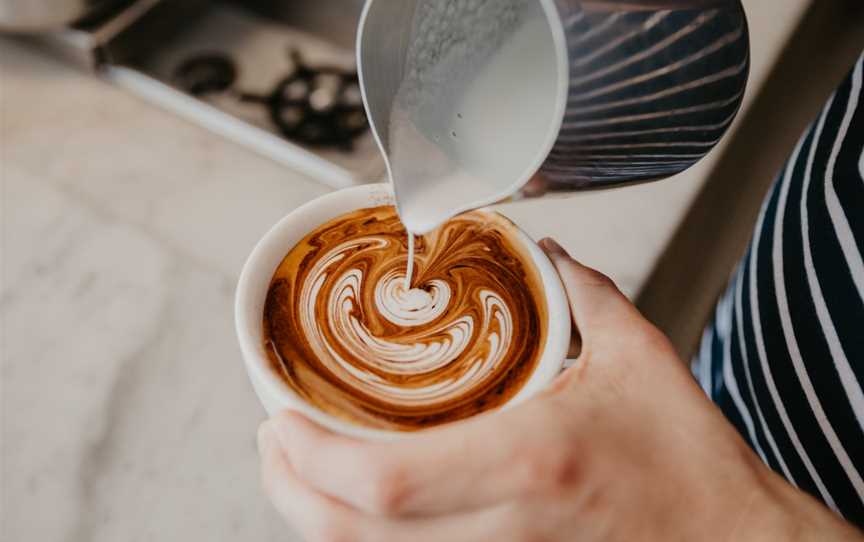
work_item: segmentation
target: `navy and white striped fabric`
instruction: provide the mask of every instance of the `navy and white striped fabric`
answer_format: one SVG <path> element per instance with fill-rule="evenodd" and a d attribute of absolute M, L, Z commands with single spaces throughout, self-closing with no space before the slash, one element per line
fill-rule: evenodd
<path fill-rule="evenodd" d="M 864 526 L 864 303 L 864 91 L 864 55 L 796 147 L 762 207 L 750 247 L 733 276 L 727 291 L 718 303 L 713 323 L 706 331 L 693 369 L 701 384 L 764 461 L 793 484 L 815 496 L 856 525 Z"/>

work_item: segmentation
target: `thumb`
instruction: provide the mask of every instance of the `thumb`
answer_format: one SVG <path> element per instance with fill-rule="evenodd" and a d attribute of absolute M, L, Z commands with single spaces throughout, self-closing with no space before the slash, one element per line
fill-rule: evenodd
<path fill-rule="evenodd" d="M 623 329 L 631 329 L 625 325 L 637 319 L 642 320 L 641 315 L 629 300 L 617 287 L 609 277 L 572 259 L 562 246 L 550 238 L 545 238 L 539 243 L 556 268 L 563 284 L 570 306 L 575 326 L 581 335 L 584 344 L 596 342 L 608 337 L 614 340 L 617 333 Z"/>

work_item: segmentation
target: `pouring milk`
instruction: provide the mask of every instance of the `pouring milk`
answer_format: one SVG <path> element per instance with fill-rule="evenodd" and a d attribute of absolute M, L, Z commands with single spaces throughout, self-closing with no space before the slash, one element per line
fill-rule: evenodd
<path fill-rule="evenodd" d="M 383 152 L 395 194 L 398 213 L 410 236 L 429 232 L 460 212 L 494 203 L 515 193 L 541 165 L 558 134 L 566 93 L 566 65 L 562 66 L 557 58 L 552 28 L 542 3 L 535 0 L 482 0 L 401 2 L 396 0 L 375 0 L 367 5 L 366 19 L 374 9 L 387 9 L 403 52 L 397 55 L 390 48 L 388 59 L 369 58 L 369 36 L 360 57 L 361 80 L 370 121 Z M 410 284 L 413 253 L 410 249 L 406 286 Z M 372 42 L 384 50 L 388 44 Z"/>

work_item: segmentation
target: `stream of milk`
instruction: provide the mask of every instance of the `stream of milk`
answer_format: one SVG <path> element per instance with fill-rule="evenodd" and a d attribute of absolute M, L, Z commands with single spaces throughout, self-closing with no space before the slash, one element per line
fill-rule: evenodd
<path fill-rule="evenodd" d="M 405 287 L 410 288 L 414 266 L 413 237 L 431 231 L 460 212 L 487 205 L 514 194 L 540 166 L 550 145 L 550 131 L 557 128 L 559 82 L 556 52 L 548 21 L 538 0 L 463 0 L 459 2 L 426 1 L 418 3 L 403 79 L 392 105 L 389 122 L 389 143 L 386 153 L 400 217 L 409 234 L 409 249 Z"/>

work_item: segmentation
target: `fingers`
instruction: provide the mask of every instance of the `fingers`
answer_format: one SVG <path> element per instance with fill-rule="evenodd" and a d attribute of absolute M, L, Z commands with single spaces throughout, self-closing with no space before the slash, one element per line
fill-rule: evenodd
<path fill-rule="evenodd" d="M 513 504 L 507 503 L 476 511 L 431 518 L 408 519 L 373 517 L 316 491 L 301 480 L 288 462 L 274 430 L 276 422 L 270 421 L 261 425 L 258 437 L 261 465 L 262 484 L 274 505 L 283 517 L 299 531 L 304 540 L 311 541 L 350 540 L 356 542 L 381 542 L 410 540 L 414 542 L 462 542 L 499 539 L 527 529 L 527 510 L 514 508 Z"/>
<path fill-rule="evenodd" d="M 613 334 L 635 318 L 643 319 L 630 301 L 621 293 L 612 280 L 599 272 L 585 266 L 570 257 L 560 245 L 550 238 L 545 238 L 539 243 L 556 267 L 565 289 L 576 326 L 581 336 L 582 342 L 587 343 L 609 334 Z"/>
<path fill-rule="evenodd" d="M 260 428 L 258 434 L 258 445 L 261 458 L 261 483 L 273 504 L 283 517 L 297 529 L 305 540 L 346 540 L 342 534 L 353 527 L 358 529 L 366 523 L 360 514 L 348 507 L 314 491 L 302 483 L 290 465 L 285 456 L 270 422 L 265 422 Z"/>
<path fill-rule="evenodd" d="M 522 506 L 508 503 L 472 512 L 430 518 L 408 519 L 385 519 L 380 522 L 381 526 L 373 539 L 379 542 L 385 541 L 438 542 L 471 542 L 495 540 L 516 540 L 531 539 L 527 535 L 531 530 L 531 526 L 526 519 L 529 515 L 528 505 Z"/>
<path fill-rule="evenodd" d="M 561 420 L 567 413 L 555 412 L 547 402 L 536 400 L 509 411 L 482 415 L 463 422 L 421 432 L 408 439 L 388 443 L 363 441 L 336 435 L 295 413 L 284 412 L 273 419 L 274 427 L 291 464 L 300 477 L 313 488 L 371 514 L 380 515 L 428 516 L 476 509 L 518 498 L 538 489 L 553 488 L 570 480 L 579 471 L 573 444 L 569 443 Z"/>

